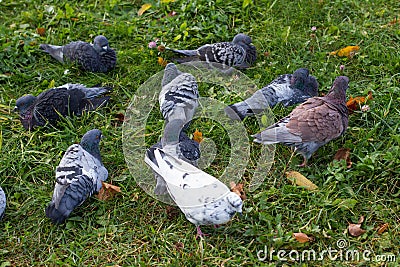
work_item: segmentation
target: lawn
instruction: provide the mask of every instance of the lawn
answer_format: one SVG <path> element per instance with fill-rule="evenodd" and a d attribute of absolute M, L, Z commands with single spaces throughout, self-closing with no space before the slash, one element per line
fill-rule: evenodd
<path fill-rule="evenodd" d="M 400 262 L 400 31 L 400 2 L 396 0 L 354 1 L 299 0 L 293 1 L 149 1 L 152 6 L 139 16 L 138 11 L 145 2 L 116 0 L 96 1 L 70 1 L 64 4 L 50 0 L 0 1 L 0 151 L 0 184 L 7 196 L 7 209 L 0 226 L 0 266 L 64 265 L 69 266 L 367 266 L 399 266 Z M 318 79 L 320 95 L 327 92 L 336 76 L 347 75 L 351 81 L 346 97 L 365 96 L 370 90 L 374 98 L 368 102 L 370 111 L 357 111 L 349 116 L 349 127 L 344 135 L 319 149 L 304 168 L 296 167 L 303 159 L 287 147 L 276 145 L 272 168 L 262 175 L 263 182 L 254 190 L 249 190 L 258 162 L 263 161 L 261 146 L 249 143 L 250 157 L 240 169 L 244 171 L 239 181 L 245 184 L 247 196 L 242 217 L 235 216 L 231 222 L 218 228 L 201 227 L 209 235 L 203 239 L 195 239 L 195 228 L 180 211 L 148 195 L 136 182 L 147 178 L 129 170 L 123 151 L 123 115 L 143 84 L 164 69 L 157 57 L 167 60 L 174 56 L 171 52 L 148 48 L 148 43 L 157 40 L 157 44 L 180 49 L 194 48 L 207 43 L 229 41 L 240 31 L 250 35 L 258 51 L 256 64 L 242 73 L 260 88 L 278 76 L 304 66 Z M 51 198 L 55 181 L 55 169 L 67 148 L 73 143 L 77 143 L 85 132 L 94 128 L 100 129 L 105 137 L 100 146 L 104 164 L 109 172 L 108 182 L 120 187 L 123 192 L 107 202 L 92 197 L 73 212 L 65 224 L 53 225 L 43 212 Z M 66 83 L 101 84 L 114 87 L 109 106 L 79 117 L 66 118 L 56 127 L 40 127 L 31 132 L 24 130 L 14 110 L 16 98 L 29 93 L 36 95 L 45 90 Z M 64 44 L 77 40 L 90 42 L 99 34 L 105 35 L 117 53 L 117 68 L 106 74 L 84 72 L 74 65 L 61 65 L 38 49 L 40 43 Z M 217 150 L 217 155 L 206 171 L 218 178 L 229 164 L 231 150 L 228 131 L 212 118 L 198 118 L 189 129 L 190 134 L 198 128 Z M 244 86 L 243 91 L 229 90 L 229 85 L 203 83 L 199 83 L 200 95 L 227 105 L 240 100 L 254 89 Z M 163 121 L 155 98 L 145 127 L 145 147 L 154 144 L 162 133 Z M 319 187 L 313 192 L 291 184 L 285 176 L 287 171 L 298 171 Z M 251 143 L 251 135 L 261 130 L 256 118 L 246 118 L 242 125 Z M 339 57 L 328 53 L 351 45 L 357 45 L 361 48 L 353 57 Z M 339 148 L 350 148 L 351 167 L 347 169 L 345 161 L 332 161 Z M 361 226 L 366 232 L 357 237 L 350 236 L 347 230 L 350 223 L 356 223 L 362 215 L 365 219 Z M 272 109 L 269 117 L 273 122 L 286 115 L 293 109 L 279 105 Z M 309 260 L 293 259 L 297 255 L 312 251 L 325 254 L 319 259 Z M 300 243 L 292 234 L 302 232 L 311 238 L 308 242 Z M 147 170 L 144 161 L 134 165 Z"/>

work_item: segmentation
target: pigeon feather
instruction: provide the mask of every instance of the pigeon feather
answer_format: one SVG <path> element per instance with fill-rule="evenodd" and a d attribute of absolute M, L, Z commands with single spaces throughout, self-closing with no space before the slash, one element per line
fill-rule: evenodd
<path fill-rule="evenodd" d="M 5 193 L 1 187 L 0 188 L 0 221 L 3 217 L 5 212 L 6 206 L 6 197 Z"/>

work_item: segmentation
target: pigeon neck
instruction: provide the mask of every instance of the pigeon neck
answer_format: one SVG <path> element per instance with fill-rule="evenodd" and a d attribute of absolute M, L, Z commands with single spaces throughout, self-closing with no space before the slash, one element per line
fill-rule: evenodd
<path fill-rule="evenodd" d="M 84 147 L 82 148 L 88 152 L 97 159 L 101 162 L 101 157 L 99 148 L 99 144 L 97 143 L 93 143 L 81 142 L 81 146 Z"/>

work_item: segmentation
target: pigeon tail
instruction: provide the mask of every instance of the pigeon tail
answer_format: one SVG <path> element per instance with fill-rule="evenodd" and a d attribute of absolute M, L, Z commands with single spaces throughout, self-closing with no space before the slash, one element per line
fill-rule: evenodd
<path fill-rule="evenodd" d="M 46 208 L 45 212 L 46 216 L 51 219 L 53 223 L 57 223 L 60 224 L 64 223 L 66 219 L 67 219 L 69 214 L 64 214 L 55 208 L 55 203 L 51 202 L 53 203 L 48 204 L 50 205 Z"/>
<path fill-rule="evenodd" d="M 251 110 L 249 106 L 243 101 L 243 102 L 236 103 L 231 105 L 227 106 L 224 110 L 228 117 L 233 120 L 242 120 L 247 116 L 253 114 L 254 114 Z"/>
<path fill-rule="evenodd" d="M 106 97 L 96 98 L 88 99 L 86 104 L 83 110 L 88 111 L 92 111 L 107 104 L 110 98 L 110 96 L 104 96 Z"/>
<path fill-rule="evenodd" d="M 46 44 L 40 44 L 39 48 L 45 52 L 49 54 L 54 58 L 59 61 L 59 62 L 64 63 L 63 54 L 63 46 L 58 46 Z"/>
<path fill-rule="evenodd" d="M 180 54 L 185 56 L 190 57 L 198 56 L 197 51 L 198 50 L 177 50 L 166 48 L 169 50 L 175 53 Z"/>

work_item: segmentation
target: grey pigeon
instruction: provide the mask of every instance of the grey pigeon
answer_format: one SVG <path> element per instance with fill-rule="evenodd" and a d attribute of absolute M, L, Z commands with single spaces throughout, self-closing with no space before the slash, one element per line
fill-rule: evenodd
<path fill-rule="evenodd" d="M 328 142 L 344 134 L 348 126 L 348 110 L 346 104 L 346 92 L 349 82 L 349 78 L 345 76 L 338 76 L 335 80 L 329 92 L 323 97 L 313 97 L 298 106 L 287 116 L 270 126 L 260 133 L 253 135 L 255 142 L 265 144 L 281 143 L 288 146 L 291 146 L 304 157 L 304 162 L 299 166 L 305 166 L 307 161 L 316 150 Z"/>
<path fill-rule="evenodd" d="M 45 211 L 47 216 L 55 223 L 63 223 L 74 209 L 94 193 L 99 191 L 102 186 L 102 181 L 106 180 L 108 176 L 108 171 L 103 165 L 100 153 L 99 145 L 102 134 L 99 129 L 94 129 L 87 132 L 82 138 L 80 144 L 76 144 L 72 145 L 68 148 L 56 169 L 56 183 L 52 199 Z"/>
<path fill-rule="evenodd" d="M 235 119 L 238 117 L 242 120 L 247 116 L 251 116 L 260 113 L 268 107 L 272 108 L 279 103 L 282 103 L 285 107 L 304 102 L 309 98 L 318 95 L 318 83 L 314 77 L 310 75 L 308 69 L 304 68 L 301 68 L 296 70 L 293 74 L 287 74 L 281 75 L 266 86 L 255 92 L 252 96 L 241 102 L 227 106 L 224 110 L 231 119 Z"/>
<path fill-rule="evenodd" d="M 4 215 L 6 207 L 6 196 L 2 188 L 0 186 L 0 221 Z"/>
<path fill-rule="evenodd" d="M 179 63 L 196 60 L 204 61 L 208 63 L 215 62 L 232 67 L 236 67 L 240 69 L 244 69 L 250 67 L 255 61 L 257 56 L 256 49 L 254 45 L 252 45 L 252 39 L 247 35 L 240 33 L 235 36 L 232 42 L 222 42 L 204 45 L 195 50 L 178 50 L 168 49 L 174 52 L 182 55 L 186 57 L 186 58 L 177 59 L 178 64 Z"/>
<path fill-rule="evenodd" d="M 175 64 L 169 63 L 165 68 L 162 83 L 162 89 L 159 95 L 159 103 L 161 112 L 167 124 L 171 120 L 180 120 L 187 125 L 192 119 L 198 105 L 198 100 L 199 96 L 198 87 L 195 77 L 188 73 L 184 73 L 178 70 Z"/>
<path fill-rule="evenodd" d="M 204 236 L 199 225 L 216 225 L 226 223 L 234 216 L 236 212 L 242 213 L 242 199 L 236 194 L 230 191 L 228 187 L 217 179 L 190 164 L 185 161 L 167 154 L 161 149 L 156 148 L 154 152 L 154 158 L 145 158 L 146 163 L 165 180 L 168 191 L 171 197 L 184 214 L 188 221 L 196 225 L 197 231 L 197 236 Z"/>
<path fill-rule="evenodd" d="M 107 38 L 104 36 L 100 35 L 95 37 L 93 44 L 81 41 L 72 42 L 68 44 L 63 46 L 59 46 L 47 44 L 41 44 L 39 48 L 47 53 L 57 60 L 62 63 L 66 62 L 76 62 L 84 70 L 94 72 L 107 72 L 114 68 L 116 64 L 116 54 L 114 50 L 110 48 Z"/>
<path fill-rule="evenodd" d="M 201 155 L 199 143 L 189 138 L 182 130 L 182 122 L 178 120 L 174 120 L 166 125 L 163 136 L 161 141 L 157 143 L 148 149 L 145 156 L 148 160 L 153 161 L 155 160 L 154 152 L 156 148 L 163 148 L 164 146 L 164 151 L 168 151 L 169 155 L 176 157 L 185 161 L 191 164 L 196 167 L 198 166 L 198 161 Z M 161 176 L 154 172 L 156 180 L 156 186 L 153 192 L 157 195 L 163 195 L 167 193 L 167 190 L 165 182 Z"/>
<path fill-rule="evenodd" d="M 91 111 L 107 103 L 110 97 L 109 96 L 101 97 L 100 96 L 110 91 L 111 87 L 96 87 L 88 88 L 81 84 L 65 84 L 65 85 L 47 90 L 43 92 L 36 97 L 30 94 L 18 98 L 14 110 L 18 112 L 23 126 L 25 129 L 30 130 L 37 126 L 41 126 L 45 125 L 47 121 L 53 125 L 60 120 L 60 116 L 75 115 L 81 115 L 83 111 Z"/>

